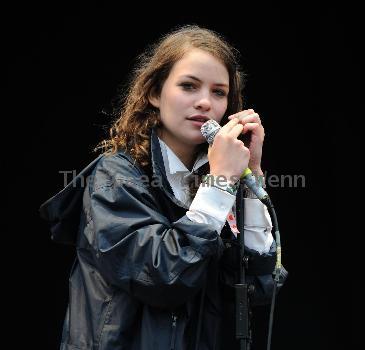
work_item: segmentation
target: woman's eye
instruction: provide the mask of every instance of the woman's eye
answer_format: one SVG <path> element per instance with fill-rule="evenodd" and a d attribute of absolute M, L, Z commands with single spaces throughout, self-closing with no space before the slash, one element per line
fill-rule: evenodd
<path fill-rule="evenodd" d="M 214 90 L 214 93 L 219 96 L 223 97 L 226 96 L 226 92 L 223 90 L 217 89 L 219 90 Z"/>
<path fill-rule="evenodd" d="M 192 90 L 194 89 L 194 85 L 191 83 L 181 83 L 180 86 L 182 86 L 184 90 Z"/>

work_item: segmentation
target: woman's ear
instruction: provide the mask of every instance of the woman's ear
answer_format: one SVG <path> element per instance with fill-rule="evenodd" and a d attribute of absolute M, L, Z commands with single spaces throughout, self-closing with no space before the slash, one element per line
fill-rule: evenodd
<path fill-rule="evenodd" d="M 159 108 L 160 106 L 160 98 L 156 92 L 152 91 L 151 91 L 148 97 L 148 99 L 152 106 L 156 107 L 154 108 Z"/>

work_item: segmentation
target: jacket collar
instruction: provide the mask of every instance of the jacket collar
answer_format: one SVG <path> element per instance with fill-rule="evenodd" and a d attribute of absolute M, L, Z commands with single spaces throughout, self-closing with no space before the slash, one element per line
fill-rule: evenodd
<path fill-rule="evenodd" d="M 159 142 L 156 128 L 151 129 L 150 144 L 150 155 L 152 172 L 151 181 L 151 187 L 155 184 L 176 204 L 180 206 L 184 206 L 181 202 L 175 198 L 174 194 L 166 175 L 162 153 Z"/>

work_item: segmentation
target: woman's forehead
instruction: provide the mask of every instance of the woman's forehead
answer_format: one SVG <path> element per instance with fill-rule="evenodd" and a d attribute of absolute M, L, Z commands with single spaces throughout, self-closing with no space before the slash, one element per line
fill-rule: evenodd
<path fill-rule="evenodd" d="M 205 80 L 214 81 L 214 84 L 221 85 L 228 85 L 229 81 L 229 76 L 228 71 L 224 64 L 220 60 L 209 53 L 205 51 L 199 49 L 195 49 L 189 51 L 179 60 L 175 63 L 170 73 L 175 78 L 187 78 L 191 77 L 195 78 L 199 80 Z"/>

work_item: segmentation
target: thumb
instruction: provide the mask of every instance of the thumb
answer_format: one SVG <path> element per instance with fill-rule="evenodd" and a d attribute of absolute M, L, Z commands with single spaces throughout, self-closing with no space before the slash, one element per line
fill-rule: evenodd
<path fill-rule="evenodd" d="M 207 154 L 208 158 L 209 158 L 211 151 L 212 147 L 213 146 L 209 145 Z"/>

